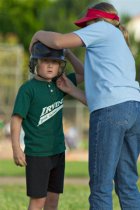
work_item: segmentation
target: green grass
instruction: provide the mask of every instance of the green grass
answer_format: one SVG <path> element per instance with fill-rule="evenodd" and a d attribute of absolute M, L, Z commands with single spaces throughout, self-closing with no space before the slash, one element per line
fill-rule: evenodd
<path fill-rule="evenodd" d="M 62 210 L 88 210 L 89 206 L 88 202 L 89 190 L 88 186 L 70 185 L 66 185 L 65 187 L 64 194 L 60 196 L 59 209 Z M 21 185 L 17 185 L 13 186 L 1 186 L 0 189 L 0 209 L 3 210 L 27 210 L 28 202 L 28 198 L 26 195 L 26 191 L 25 186 Z M 114 210 L 120 210 L 120 209 L 117 198 L 113 192 L 114 206 Z"/>
<path fill-rule="evenodd" d="M 0 160 L 0 176 L 23 176 L 25 175 L 25 171 L 24 173 L 25 170 L 24 167 L 17 167 L 12 160 Z"/>
<path fill-rule="evenodd" d="M 16 185 L 12 186 L 11 185 L 9 186 L 0 186 L 0 209 L 3 210 L 27 210 L 28 198 L 26 197 L 25 186 Z"/>
<path fill-rule="evenodd" d="M 67 160 L 66 165 L 65 176 L 68 177 L 87 177 L 88 179 L 88 163 L 83 161 L 69 162 Z M 23 167 L 18 167 L 14 164 L 12 160 L 0 160 L 0 177 L 3 176 L 25 176 L 25 168 Z M 138 172 L 140 176 L 140 162 L 138 162 Z"/>
<path fill-rule="evenodd" d="M 89 192 L 89 188 L 88 186 L 78 185 L 70 185 L 66 184 L 65 187 L 63 195 L 60 196 L 59 209 L 62 210 L 88 210 L 89 208 L 88 200 Z M 3 210 L 27 210 L 28 202 L 28 198 L 26 195 L 26 190 L 24 185 L 17 185 L 11 186 L 0 186 L 0 209 Z M 113 202 L 114 210 L 120 210 L 120 208 L 117 196 L 116 195 L 113 190 Z M 140 187 L 140 182 L 139 185 Z"/>
<path fill-rule="evenodd" d="M 66 166 L 65 175 L 67 177 L 88 177 L 88 162 L 82 162 L 78 161 L 80 162 L 66 162 Z"/>
<path fill-rule="evenodd" d="M 68 177 L 88 177 L 88 163 L 86 162 L 66 162 L 66 167 L 65 176 Z M 0 176 L 24 176 L 25 174 L 25 168 L 23 167 L 18 167 L 14 164 L 12 160 L 0 160 Z"/>
<path fill-rule="evenodd" d="M 89 186 L 87 185 L 71 184 L 65 184 L 64 194 L 60 197 L 59 209 L 62 210 L 87 210 L 89 207 L 88 201 L 89 191 Z M 26 189 L 24 185 L 13 185 L 15 186 L 8 185 L 1 185 L 0 188 L 0 210 L 27 210 L 28 202 L 28 198 L 26 195 Z M 66 165 L 66 177 L 87 177 L 88 179 L 88 163 L 86 162 L 67 162 Z M 24 168 L 22 168 L 15 166 L 12 160 L 0 160 L 0 176 L 24 176 Z M 120 209 L 117 196 L 115 194 L 113 190 L 113 196 L 114 210 L 120 210 Z M 138 164 L 138 169 L 140 175 L 140 161 Z M 140 190 L 140 179 L 138 185 Z"/>

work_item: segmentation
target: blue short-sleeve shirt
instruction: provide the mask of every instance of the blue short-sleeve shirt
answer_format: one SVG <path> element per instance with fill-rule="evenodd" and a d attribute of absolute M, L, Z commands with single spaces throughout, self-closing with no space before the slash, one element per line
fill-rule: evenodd
<path fill-rule="evenodd" d="M 131 100 L 140 101 L 140 90 L 139 83 L 135 79 L 136 74 L 135 63 L 133 56 L 127 44 L 121 31 L 110 23 L 103 21 L 99 21 L 79 30 L 73 32 L 81 38 L 84 43 L 86 47 L 85 62 L 84 75 L 85 73 L 85 88 L 87 100 L 88 105 L 90 112 L 106 107 L 127 101 Z"/>

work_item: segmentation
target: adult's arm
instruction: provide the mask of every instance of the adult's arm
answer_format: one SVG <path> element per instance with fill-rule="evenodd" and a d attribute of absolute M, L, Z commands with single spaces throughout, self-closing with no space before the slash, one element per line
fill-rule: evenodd
<path fill-rule="evenodd" d="M 64 74 L 57 80 L 57 87 L 63 91 L 64 92 L 65 92 L 75 98 L 81 102 L 86 105 L 87 104 L 85 94 L 82 90 L 76 87 Z"/>
<path fill-rule="evenodd" d="M 72 65 L 76 75 L 76 80 L 78 84 L 82 82 L 83 82 L 84 78 L 84 68 L 83 64 L 75 55 L 71 50 L 67 49 L 65 51 L 65 56 L 67 59 Z"/>
<path fill-rule="evenodd" d="M 56 49 L 72 48 L 79 47 L 84 45 L 83 42 L 79 36 L 74 33 L 70 33 L 64 34 L 54 32 L 46 31 L 37 31 L 33 36 L 31 40 L 29 49 L 31 53 L 31 50 L 32 46 L 35 42 L 39 41 L 48 46 L 49 47 Z"/>

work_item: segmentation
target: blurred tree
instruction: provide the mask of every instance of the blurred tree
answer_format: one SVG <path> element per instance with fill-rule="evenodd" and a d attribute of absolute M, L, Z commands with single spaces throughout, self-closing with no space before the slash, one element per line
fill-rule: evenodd
<path fill-rule="evenodd" d="M 31 1 L 25 0 L 10 0 L 4 1 L 6 0 L 1 0 L 0 3 L 0 26 L 1 24 L 0 32 L 4 37 L 8 34 L 6 33 L 11 33 L 11 31 L 14 35 L 18 37 L 19 42 L 23 44 L 26 50 L 28 49 L 29 42 L 31 38 L 33 33 L 38 30 L 43 28 L 44 22 L 44 20 L 42 16 L 42 12 L 46 9 L 45 8 L 50 6 L 49 0 L 29 0 Z"/>
<path fill-rule="evenodd" d="M 0 33 L 4 41 L 7 34 L 12 33 L 17 38 L 17 42 L 23 43 L 25 50 L 29 51 L 28 50 L 28 46 L 31 38 L 34 33 L 38 30 L 44 29 L 45 30 L 51 30 L 65 32 L 71 31 L 74 27 L 73 21 L 77 19 L 77 15 L 87 6 L 87 3 L 96 2 L 98 1 L 88 0 L 90 1 L 84 0 L 81 1 L 77 0 L 55 0 L 57 1 L 51 0 L 29 0 L 31 1 L 25 0 L 1 0 L 0 3 Z"/>
<path fill-rule="evenodd" d="M 130 36 L 130 45 L 136 62 L 136 68 L 137 72 L 136 76 L 138 81 L 140 82 L 140 41 L 136 41 L 134 37 L 134 34 L 130 34 L 129 38 Z"/>
<path fill-rule="evenodd" d="M 134 56 L 136 63 L 136 68 L 137 72 L 136 77 L 138 78 L 136 78 L 139 82 L 140 80 L 140 39 L 137 40 L 135 37 L 135 34 L 136 32 L 133 26 L 135 17 L 133 18 L 129 16 L 126 14 L 124 14 L 121 18 L 122 23 L 124 23 L 129 33 L 129 38 L 130 48 Z"/>
<path fill-rule="evenodd" d="M 29 0 L 31 1 L 25 0 L 1 0 L 0 3 L 0 42 L 6 42 L 16 44 L 14 43 L 22 44 L 25 50 L 25 62 L 24 69 L 25 67 L 24 73 L 26 79 L 27 73 L 28 58 L 29 56 L 28 48 L 31 38 L 34 33 L 39 30 L 59 31 L 60 32 L 65 33 L 78 29 L 73 23 L 78 18 L 78 14 L 83 15 L 89 4 L 97 2 L 99 0 L 81 0 L 83 1 L 75 0 Z M 77 55 L 77 56 L 83 60 L 84 52 L 83 54 L 84 48 L 77 49 L 79 48 L 73 50 Z M 68 65 L 68 70 L 71 67 Z"/>

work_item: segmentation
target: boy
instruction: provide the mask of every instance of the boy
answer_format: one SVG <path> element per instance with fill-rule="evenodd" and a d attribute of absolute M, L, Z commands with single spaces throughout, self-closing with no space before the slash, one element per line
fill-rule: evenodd
<path fill-rule="evenodd" d="M 56 83 L 57 78 L 60 77 L 65 67 L 66 63 L 63 50 L 55 50 L 50 48 L 39 42 L 38 42 L 33 45 L 31 52 L 30 65 L 30 71 L 35 75 L 34 78 L 28 81 L 20 87 L 15 103 L 11 121 L 11 133 L 13 153 L 13 157 L 16 165 L 22 166 L 26 166 L 26 174 L 27 194 L 30 198 L 28 210 L 57 210 L 59 197 L 59 194 L 63 192 L 64 173 L 65 161 L 65 148 L 62 121 L 63 98 L 65 94 L 61 90 L 57 88 Z M 77 74 L 71 74 L 67 77 L 75 84 L 83 81 L 83 70 L 82 65 L 78 59 L 68 49 L 66 53 L 69 60 L 73 66 Z M 24 153 L 20 147 L 20 132 L 22 126 L 25 133 L 25 150 Z"/>

